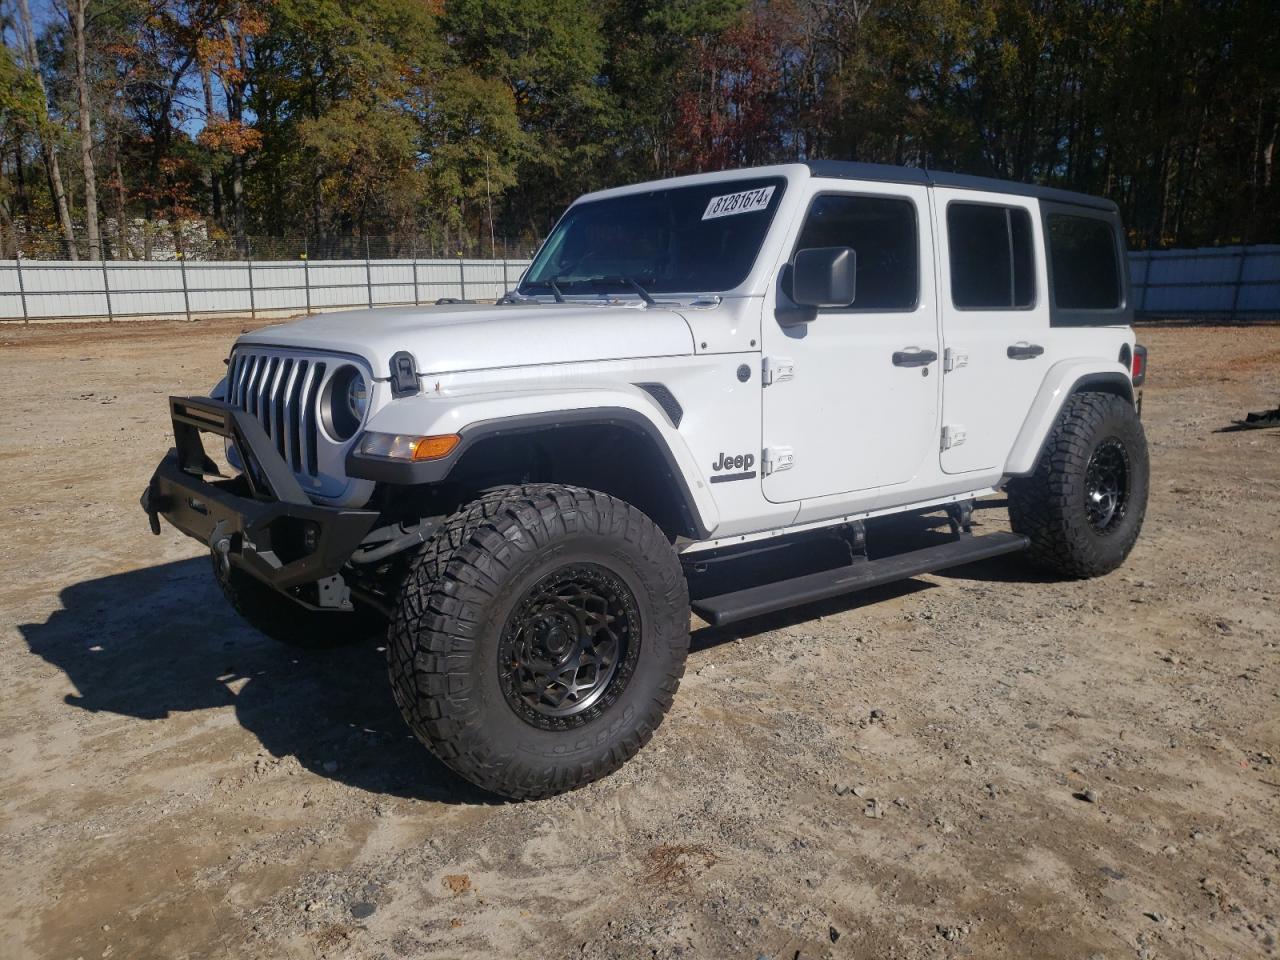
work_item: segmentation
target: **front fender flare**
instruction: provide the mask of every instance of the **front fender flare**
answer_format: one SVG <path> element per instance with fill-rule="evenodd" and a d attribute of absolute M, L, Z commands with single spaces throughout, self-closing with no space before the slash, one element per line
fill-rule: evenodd
<path fill-rule="evenodd" d="M 427 436 L 458 433 L 462 440 L 447 457 L 429 461 L 412 462 L 362 455 L 359 442 L 353 444 L 345 462 L 348 476 L 402 485 L 443 483 L 466 452 L 481 441 L 572 426 L 606 425 L 624 428 L 650 440 L 666 465 L 668 477 L 683 504 L 688 523 L 702 539 L 708 537 L 718 524 L 718 510 L 697 470 L 687 444 L 651 397 L 636 387 L 634 394 L 621 390 L 597 390 L 448 397 L 422 395 L 395 401 L 373 415 L 366 427 L 367 431 Z"/>
<path fill-rule="evenodd" d="M 1128 370 L 1120 363 L 1097 360 L 1087 361 L 1063 361 L 1050 368 L 1021 428 L 1005 466 L 1004 475 L 1012 477 L 1030 475 L 1034 470 L 1044 444 L 1068 397 L 1075 393 L 1093 388 L 1121 394 L 1130 402 L 1134 402 L 1134 391 Z"/>

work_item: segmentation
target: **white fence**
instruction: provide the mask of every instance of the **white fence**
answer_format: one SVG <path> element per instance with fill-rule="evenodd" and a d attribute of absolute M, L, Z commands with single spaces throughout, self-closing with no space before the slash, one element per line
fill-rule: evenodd
<path fill-rule="evenodd" d="M 125 317 L 187 317 L 219 314 L 278 315 L 357 307 L 431 303 L 441 298 L 496 299 L 517 283 L 529 260 L 415 260 L 94 262 L 0 261 L 0 322 L 57 318 L 110 319 Z M 1206 317 L 1235 319 L 1280 317 L 1280 244 L 1140 252 L 1129 253 L 1134 305 L 1139 317 Z"/>
<path fill-rule="evenodd" d="M 220 314 L 290 314 L 343 308 L 430 303 L 442 298 L 497 299 L 517 283 L 529 260 L 452 260 L 232 261 L 228 262 L 34 261 L 0 261 L 0 321 L 48 319 L 111 319 L 129 317 L 187 317 Z"/>

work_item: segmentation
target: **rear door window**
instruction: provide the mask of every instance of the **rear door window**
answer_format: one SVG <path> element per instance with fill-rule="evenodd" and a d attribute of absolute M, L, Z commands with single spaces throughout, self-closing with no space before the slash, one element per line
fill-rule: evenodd
<path fill-rule="evenodd" d="M 1035 262 L 1030 215 L 1024 208 L 974 203 L 950 203 L 947 208 L 947 225 L 952 303 L 959 309 L 1027 309 L 1035 304 Z"/>

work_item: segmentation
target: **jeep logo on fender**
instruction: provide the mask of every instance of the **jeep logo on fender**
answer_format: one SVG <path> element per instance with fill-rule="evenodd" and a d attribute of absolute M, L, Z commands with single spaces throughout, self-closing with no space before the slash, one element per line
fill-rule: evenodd
<path fill-rule="evenodd" d="M 722 452 L 717 460 L 712 466 L 712 471 L 737 471 L 720 473 L 710 478 L 712 483 L 730 481 L 750 478 L 755 476 L 754 466 L 757 458 L 752 454 L 744 454 L 734 455 Z"/>

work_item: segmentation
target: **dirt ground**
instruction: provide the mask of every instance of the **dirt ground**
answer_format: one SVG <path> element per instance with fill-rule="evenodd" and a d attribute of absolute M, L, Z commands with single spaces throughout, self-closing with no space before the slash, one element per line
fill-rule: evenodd
<path fill-rule="evenodd" d="M 0 327 L 0 556 L 0 957 L 15 958 L 342 957 L 1079 958 L 1274 957 L 1280 932 L 1280 430 L 1222 432 L 1232 419 L 1280 402 L 1280 327 L 1143 329 L 1152 364 L 1144 411 L 1153 453 L 1153 496 L 1144 534 L 1125 568 L 1093 583 L 1049 582 L 1025 571 L 1016 558 L 985 563 L 718 631 L 700 628 L 675 708 L 651 744 L 618 774 L 579 792 L 538 803 L 497 804 L 461 782 L 412 741 L 393 706 L 378 648 L 302 654 L 278 647 L 241 624 L 215 592 L 202 549 L 169 529 L 152 538 L 136 500 L 169 439 L 165 397 L 208 389 L 241 322 Z M 979 513 L 988 530 L 1005 522 L 999 498 Z"/>

